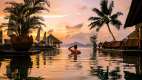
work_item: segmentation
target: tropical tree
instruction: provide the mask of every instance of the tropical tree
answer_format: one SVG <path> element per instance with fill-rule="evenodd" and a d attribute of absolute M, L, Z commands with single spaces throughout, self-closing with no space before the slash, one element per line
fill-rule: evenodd
<path fill-rule="evenodd" d="M 94 28 L 95 27 L 96 27 L 96 31 L 99 31 L 100 29 L 103 25 L 104 24 L 106 24 L 108 29 L 110 33 L 113 38 L 113 40 L 117 40 L 116 39 L 114 36 L 114 35 L 111 30 L 110 25 L 110 24 L 114 25 L 117 29 L 120 29 L 121 23 L 118 19 L 118 15 L 119 16 L 123 14 L 121 12 L 117 12 L 113 14 L 112 13 L 114 5 L 114 3 L 112 0 L 110 4 L 109 4 L 108 0 L 102 0 L 100 6 L 102 7 L 100 9 L 94 8 L 93 11 L 98 15 L 96 16 L 90 17 L 89 19 L 91 22 L 89 26 L 90 26 L 90 29 Z"/>
<path fill-rule="evenodd" d="M 8 25 L 8 29 L 13 31 L 17 36 L 28 35 L 31 29 L 34 29 L 41 26 L 41 25 L 45 25 L 41 22 L 43 21 L 42 17 L 35 15 L 37 13 L 41 12 L 43 10 L 48 10 L 48 9 L 44 7 L 44 3 L 45 4 L 48 2 L 45 0 L 24 0 L 24 2 L 22 3 L 11 2 L 7 2 L 7 4 L 10 4 L 10 6 L 6 8 L 5 8 L 4 12 L 5 11 L 10 14 L 7 17 L 6 15 L 6 19 L 10 20 L 9 21 L 8 23 L 4 23 L 4 25 Z"/>
<path fill-rule="evenodd" d="M 44 10 L 47 10 L 48 12 L 49 2 L 48 4 L 47 0 L 22 0 L 24 1 L 20 3 L 14 2 L 7 2 L 7 4 L 11 5 L 7 7 L 3 10 L 8 13 L 10 14 L 4 18 L 9 19 L 8 23 L 3 23 L 4 26 L 8 26 L 8 30 L 13 32 L 11 33 L 13 34 L 8 35 L 11 37 L 11 42 L 13 46 L 14 49 L 17 50 L 27 50 L 32 46 L 33 40 L 32 36 L 29 36 L 29 33 L 34 29 L 42 26 L 43 24 L 44 26 L 43 19 L 41 16 L 38 16 L 38 12 L 39 13 Z M 45 7 L 46 5 L 47 7 L 47 8 Z"/>

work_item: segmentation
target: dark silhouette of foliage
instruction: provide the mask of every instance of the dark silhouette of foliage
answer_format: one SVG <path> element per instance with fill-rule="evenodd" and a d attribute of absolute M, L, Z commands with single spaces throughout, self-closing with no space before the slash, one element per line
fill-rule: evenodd
<path fill-rule="evenodd" d="M 121 12 L 117 12 L 113 14 L 112 13 L 114 5 L 114 4 L 113 0 L 110 4 L 109 6 L 108 4 L 108 0 L 102 0 L 100 6 L 101 4 L 101 6 L 100 10 L 96 8 L 93 9 L 93 11 L 99 16 L 94 16 L 89 18 L 89 19 L 91 22 L 89 26 L 90 26 L 90 30 L 91 29 L 95 27 L 96 27 L 96 31 L 99 31 L 100 29 L 103 25 L 103 24 L 107 24 L 108 29 L 113 38 L 113 40 L 116 40 L 110 28 L 109 23 L 110 23 L 116 27 L 118 29 L 120 29 L 121 23 L 117 18 L 119 18 L 117 17 L 123 14 Z"/>
<path fill-rule="evenodd" d="M 12 32 L 18 36 L 24 35 L 28 35 L 32 28 L 33 29 L 43 26 L 41 25 L 44 25 L 45 26 L 43 22 L 42 23 L 43 19 L 43 18 L 39 16 L 35 15 L 38 13 L 44 10 L 47 10 L 48 12 L 48 8 L 45 7 L 46 3 L 49 8 L 49 3 L 45 0 L 24 0 L 23 3 L 11 2 L 9 2 L 5 3 L 11 5 L 7 7 L 6 7 L 4 11 L 8 13 L 9 13 L 9 15 L 5 17 L 5 18 L 9 20 L 9 22 L 8 23 L 4 23 L 1 25 L 8 26 L 8 29 L 11 30 L 12 30 Z"/>

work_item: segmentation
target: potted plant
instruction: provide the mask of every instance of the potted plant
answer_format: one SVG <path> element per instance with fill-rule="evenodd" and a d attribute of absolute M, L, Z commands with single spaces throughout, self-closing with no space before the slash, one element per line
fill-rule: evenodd
<path fill-rule="evenodd" d="M 20 3 L 12 2 L 7 2 L 7 4 L 11 5 L 7 7 L 6 6 L 5 11 L 10 14 L 5 18 L 9 20 L 9 22 L 8 23 L 4 23 L 3 25 L 7 25 L 8 27 L 8 31 L 12 31 L 12 34 L 9 35 L 11 39 L 11 43 L 13 48 L 18 51 L 26 51 L 30 49 L 33 43 L 33 37 L 28 34 L 34 29 L 42 26 L 43 25 L 45 26 L 42 21 L 43 21 L 42 17 L 38 16 L 37 17 L 37 13 L 38 13 L 44 10 L 48 10 L 49 9 L 45 8 L 45 4 L 47 4 L 47 7 L 49 7 L 48 2 L 45 0 L 24 0 L 24 1 Z"/>

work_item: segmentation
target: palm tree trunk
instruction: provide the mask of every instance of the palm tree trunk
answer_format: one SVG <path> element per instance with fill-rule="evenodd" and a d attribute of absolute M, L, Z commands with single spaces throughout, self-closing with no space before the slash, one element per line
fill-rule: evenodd
<path fill-rule="evenodd" d="M 107 22 L 108 29 L 110 33 L 113 38 L 114 41 L 116 41 L 116 40 L 112 32 L 108 23 Z"/>

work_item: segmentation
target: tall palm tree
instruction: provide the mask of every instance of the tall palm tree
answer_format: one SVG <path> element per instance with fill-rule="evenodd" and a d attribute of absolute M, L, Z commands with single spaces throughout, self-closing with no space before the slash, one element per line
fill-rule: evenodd
<path fill-rule="evenodd" d="M 91 26 L 90 30 L 91 29 L 95 27 L 97 27 L 96 30 L 97 31 L 101 30 L 99 29 L 104 25 L 102 24 L 106 24 L 110 33 L 113 38 L 113 40 L 117 40 L 116 39 L 113 34 L 110 28 L 110 23 L 116 27 L 118 29 L 120 29 L 121 22 L 117 19 L 118 17 L 119 16 L 123 14 L 121 12 L 117 12 L 114 14 L 112 14 L 113 9 L 114 5 L 114 3 L 112 0 L 109 6 L 108 1 L 109 0 L 102 0 L 100 6 L 101 4 L 101 6 L 100 10 L 96 8 L 93 9 L 93 11 L 99 16 L 94 16 L 89 18 L 90 21 L 91 19 L 91 22 L 89 26 Z"/>

